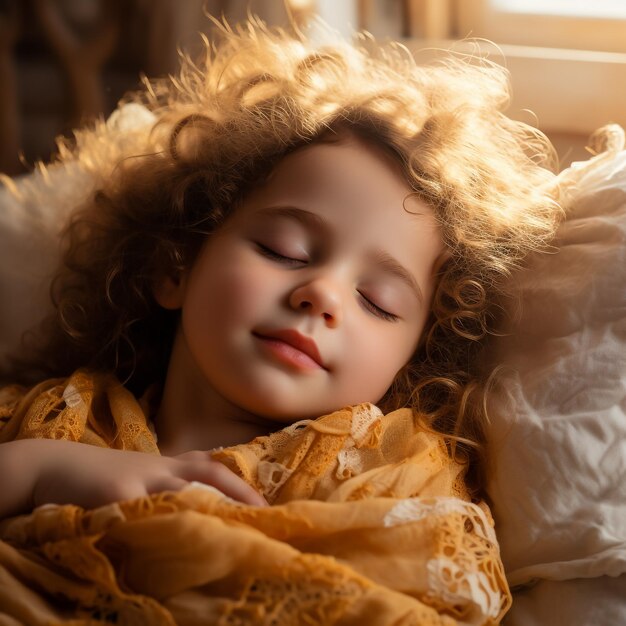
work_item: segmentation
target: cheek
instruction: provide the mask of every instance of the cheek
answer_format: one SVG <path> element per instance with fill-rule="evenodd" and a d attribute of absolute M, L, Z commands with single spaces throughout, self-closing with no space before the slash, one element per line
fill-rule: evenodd
<path fill-rule="evenodd" d="M 269 291 L 272 287 L 272 282 L 257 264 L 251 263 L 245 254 L 223 256 L 215 266 L 209 263 L 209 267 L 216 267 L 215 271 L 208 272 L 203 276 L 199 276 L 191 291 L 191 295 L 196 301 L 194 308 L 202 310 L 206 322 L 221 328 L 225 328 L 249 320 L 253 320 L 261 313 L 269 300 Z"/>
<path fill-rule="evenodd" d="M 346 373 L 346 387 L 352 388 L 354 395 L 362 398 L 366 397 L 373 402 L 377 402 L 384 394 L 390 386 L 399 370 L 409 361 L 417 345 L 418 330 L 414 329 L 408 329 L 381 328 L 376 325 L 368 325 L 361 333 L 352 336 L 352 348 L 349 359 L 350 365 Z"/>
<path fill-rule="evenodd" d="M 371 324 L 369 328 L 363 329 L 360 342 L 362 349 L 370 352 L 367 356 L 376 369 L 386 372 L 391 372 L 392 377 L 409 361 L 417 346 L 420 334 L 421 326 L 416 323 L 385 323 L 379 324 Z M 367 341 L 362 341 L 363 337 L 367 337 Z"/>

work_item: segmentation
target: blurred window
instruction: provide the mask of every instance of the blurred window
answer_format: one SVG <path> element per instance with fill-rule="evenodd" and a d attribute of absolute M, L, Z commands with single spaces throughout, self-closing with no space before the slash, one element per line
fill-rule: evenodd
<path fill-rule="evenodd" d="M 457 34 L 462 37 L 482 37 L 502 43 L 548 47 L 582 49 L 615 52 L 626 52 L 626 0 L 455 0 L 458 13 Z"/>
<path fill-rule="evenodd" d="M 599 18 L 626 18 L 626 3 L 622 0 L 596 0 L 592 2 L 585 0 L 491 0 L 491 4 L 495 10 L 516 13 L 536 14 Z"/>

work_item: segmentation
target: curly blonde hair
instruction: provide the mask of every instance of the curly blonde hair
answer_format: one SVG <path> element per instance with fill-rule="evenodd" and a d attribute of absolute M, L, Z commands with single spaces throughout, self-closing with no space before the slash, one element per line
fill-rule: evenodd
<path fill-rule="evenodd" d="M 64 263 L 54 283 L 55 316 L 49 321 L 40 357 L 43 374 L 65 375 L 80 365 L 115 371 L 136 394 L 164 376 L 178 316 L 159 307 L 152 296 L 155 280 L 190 268 L 203 241 L 220 225 L 251 188 L 263 180 L 286 153 L 346 130 L 385 148 L 396 159 L 410 187 L 435 210 L 449 257 L 441 269 L 428 326 L 411 362 L 403 369 L 381 403 L 385 410 L 412 405 L 423 424 L 460 442 L 470 456 L 480 458 L 486 417 L 483 400 L 488 373 L 481 370 L 480 351 L 492 327 L 509 274 L 531 250 L 542 248 L 552 237 L 560 212 L 550 193 L 552 148 L 541 133 L 502 114 L 509 101 L 508 76 L 503 68 L 473 57 L 449 54 L 446 59 L 420 67 L 401 44 L 378 46 L 363 38 L 360 45 L 338 41 L 320 45 L 252 20 L 234 29 L 222 24 L 219 45 L 209 46 L 202 64 L 186 60 L 179 77 L 148 84 L 144 93 L 133 96 L 154 112 L 158 121 L 145 141 L 144 152 L 121 161 L 89 203 L 74 214 L 67 230 Z M 90 159 L 90 145 L 95 151 L 107 137 L 102 127 L 81 138 L 81 149 L 64 157 Z"/>

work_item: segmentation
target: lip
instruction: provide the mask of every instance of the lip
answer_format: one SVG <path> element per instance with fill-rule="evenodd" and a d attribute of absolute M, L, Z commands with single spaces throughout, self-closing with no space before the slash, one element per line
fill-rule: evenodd
<path fill-rule="evenodd" d="M 280 329 L 278 330 L 256 331 L 252 334 L 259 339 L 264 340 L 277 340 L 284 343 L 305 355 L 321 368 L 326 369 L 316 344 L 314 340 L 301 334 L 298 330 L 288 329 Z M 288 355 L 281 355 L 287 357 L 287 360 L 291 360 Z"/>

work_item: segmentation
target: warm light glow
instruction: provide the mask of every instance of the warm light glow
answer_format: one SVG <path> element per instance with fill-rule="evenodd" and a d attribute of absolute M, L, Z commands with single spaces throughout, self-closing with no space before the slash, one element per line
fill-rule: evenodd
<path fill-rule="evenodd" d="M 287 0 L 288 5 L 294 10 L 300 11 L 313 9 L 314 7 L 315 0 Z"/>
<path fill-rule="evenodd" d="M 491 0 L 494 9 L 505 12 L 551 15 L 560 15 L 574 17 L 626 19 L 626 3 L 622 0 L 595 0 L 591 3 L 587 0 Z"/>

